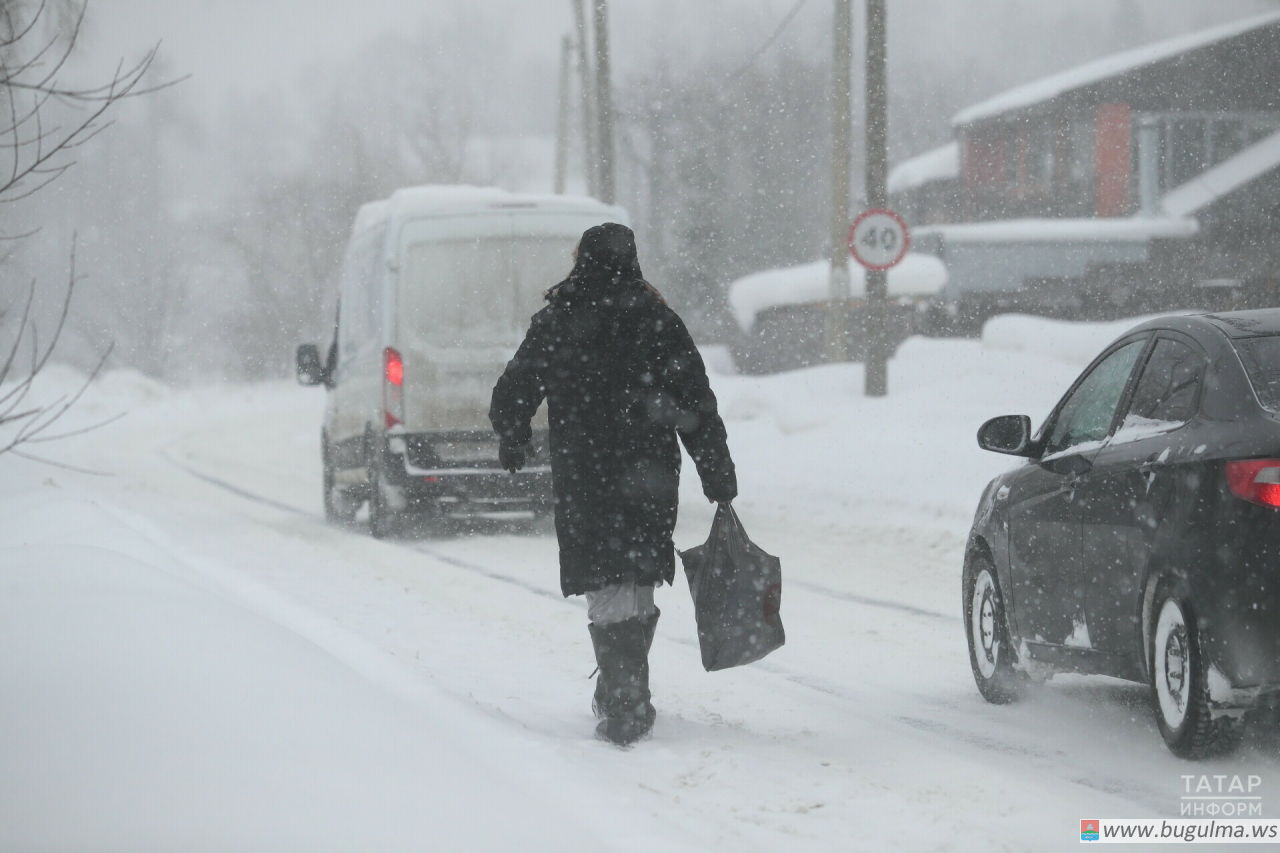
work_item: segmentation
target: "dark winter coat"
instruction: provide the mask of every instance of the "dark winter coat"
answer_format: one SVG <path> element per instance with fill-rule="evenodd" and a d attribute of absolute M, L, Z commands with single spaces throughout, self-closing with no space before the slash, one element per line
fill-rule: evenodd
<path fill-rule="evenodd" d="M 653 585 L 674 580 L 674 550 L 671 538 L 677 512 L 680 457 L 677 434 L 694 461 L 709 498 L 728 501 L 736 495 L 736 478 L 724 430 L 700 355 L 680 318 L 641 277 L 632 232 L 623 225 L 609 224 L 587 230 L 579 247 L 577 262 L 569 277 L 547 293 L 548 305 L 535 314 L 525 339 L 494 388 L 489 418 L 502 441 L 514 446 L 531 440 L 530 420 L 545 397 L 548 406 L 551 463 L 563 593 L 568 596 L 627 581 Z"/>

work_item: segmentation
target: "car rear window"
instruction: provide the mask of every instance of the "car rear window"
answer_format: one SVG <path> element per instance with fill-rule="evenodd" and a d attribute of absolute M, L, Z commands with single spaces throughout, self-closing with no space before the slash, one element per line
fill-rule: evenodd
<path fill-rule="evenodd" d="M 1271 412 L 1280 413 L 1280 336 L 1267 336 L 1236 341 L 1236 347 L 1251 382 L 1261 404 Z"/>

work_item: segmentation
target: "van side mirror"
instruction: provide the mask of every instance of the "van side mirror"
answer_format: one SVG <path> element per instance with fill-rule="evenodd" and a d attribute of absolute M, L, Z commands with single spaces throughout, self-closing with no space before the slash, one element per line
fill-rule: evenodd
<path fill-rule="evenodd" d="M 327 384 L 327 372 L 321 362 L 317 345 L 312 344 L 303 344 L 297 347 L 296 360 L 297 379 L 300 384 L 310 386 Z"/>
<path fill-rule="evenodd" d="M 1007 415 L 990 419 L 981 426 L 977 434 L 978 445 L 985 450 L 1016 456 L 1028 456 L 1032 455 L 1031 436 L 1031 422 L 1029 417 L 1024 415 Z"/>

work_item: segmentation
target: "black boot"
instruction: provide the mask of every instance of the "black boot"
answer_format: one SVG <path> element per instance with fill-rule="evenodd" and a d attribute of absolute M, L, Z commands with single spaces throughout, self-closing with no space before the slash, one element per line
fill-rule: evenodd
<path fill-rule="evenodd" d="M 603 669 L 599 669 L 595 690 L 592 702 L 592 711 L 597 719 L 603 719 L 607 716 L 606 705 L 606 697 L 608 690 Z M 648 616 L 642 618 L 645 627 L 646 643 L 645 641 L 646 657 L 652 646 L 656 631 L 656 625 L 661 612 L 656 606 L 653 613 Z"/>
<path fill-rule="evenodd" d="M 605 713 L 596 730 L 597 737 L 621 746 L 628 746 L 648 734 L 652 727 L 655 713 L 650 701 L 646 622 L 656 622 L 656 616 L 645 619 L 637 618 L 604 625 L 590 623 L 589 627 L 601 676 L 605 686 L 603 698 Z"/>

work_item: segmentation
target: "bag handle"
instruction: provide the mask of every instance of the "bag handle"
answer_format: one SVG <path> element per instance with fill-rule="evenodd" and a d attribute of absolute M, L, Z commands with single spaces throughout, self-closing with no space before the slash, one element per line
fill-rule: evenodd
<path fill-rule="evenodd" d="M 745 534 L 745 529 L 731 502 L 717 503 L 716 520 L 718 522 L 723 512 L 728 523 L 730 523 Z"/>

